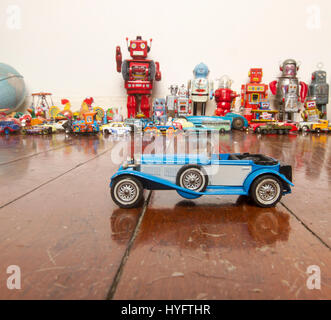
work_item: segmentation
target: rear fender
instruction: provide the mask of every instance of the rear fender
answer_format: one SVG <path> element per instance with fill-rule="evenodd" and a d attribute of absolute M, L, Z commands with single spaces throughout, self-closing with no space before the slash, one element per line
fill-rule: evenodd
<path fill-rule="evenodd" d="M 267 174 L 276 176 L 286 185 L 290 186 L 294 186 L 294 184 L 290 181 L 282 174 L 274 170 L 268 169 L 261 169 L 253 172 L 247 177 L 244 183 L 244 190 L 248 193 L 251 185 L 256 178 L 262 175 L 267 175 Z"/>

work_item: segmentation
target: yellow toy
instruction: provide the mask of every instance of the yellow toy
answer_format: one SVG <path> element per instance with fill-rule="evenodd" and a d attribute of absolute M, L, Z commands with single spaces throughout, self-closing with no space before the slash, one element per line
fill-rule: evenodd
<path fill-rule="evenodd" d="M 331 131 L 331 125 L 330 125 L 328 120 L 319 120 L 318 123 L 313 123 L 311 126 L 311 131 L 319 133 L 322 131 L 327 132 Z"/>

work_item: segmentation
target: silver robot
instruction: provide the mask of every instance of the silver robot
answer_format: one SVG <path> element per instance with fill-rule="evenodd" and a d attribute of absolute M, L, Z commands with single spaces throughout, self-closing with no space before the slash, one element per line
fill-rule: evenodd
<path fill-rule="evenodd" d="M 322 119 L 326 119 L 326 105 L 328 104 L 329 98 L 329 85 L 326 81 L 326 72 L 321 70 L 319 70 L 312 73 L 312 80 L 310 85 L 309 86 L 309 96 L 315 99 L 317 107 L 321 114 Z"/>
<path fill-rule="evenodd" d="M 166 98 L 166 104 L 168 112 L 168 115 L 171 117 L 175 117 L 176 106 L 176 102 L 178 90 L 178 85 L 172 85 L 169 87 L 170 93 L 170 95 L 167 95 Z"/>
<path fill-rule="evenodd" d="M 293 121 L 294 113 L 298 113 L 300 111 L 301 105 L 305 100 L 308 91 L 308 87 L 306 83 L 299 81 L 297 77 L 297 72 L 299 68 L 296 61 L 292 59 L 286 59 L 280 67 L 282 74 L 278 79 L 274 81 L 269 84 L 270 89 L 273 95 L 276 95 L 276 105 L 279 111 L 279 117 L 281 121 Z M 299 93 L 299 88 L 301 85 L 300 94 Z"/>

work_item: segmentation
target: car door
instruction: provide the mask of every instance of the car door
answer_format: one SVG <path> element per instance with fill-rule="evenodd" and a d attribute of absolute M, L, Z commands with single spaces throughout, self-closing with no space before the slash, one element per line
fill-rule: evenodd
<path fill-rule="evenodd" d="M 211 165 L 209 170 L 208 168 L 209 183 L 210 185 L 223 186 L 243 186 L 244 182 L 247 177 L 252 171 L 252 161 L 248 160 L 212 160 Z"/>

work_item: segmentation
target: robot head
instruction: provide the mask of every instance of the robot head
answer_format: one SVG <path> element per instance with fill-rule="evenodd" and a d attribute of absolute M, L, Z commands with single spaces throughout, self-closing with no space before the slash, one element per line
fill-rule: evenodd
<path fill-rule="evenodd" d="M 250 78 L 250 82 L 255 83 L 260 83 L 262 80 L 263 73 L 262 68 L 251 68 L 248 74 Z"/>
<path fill-rule="evenodd" d="M 326 83 L 326 72 L 324 71 L 316 71 L 312 73 L 312 83 Z"/>
<path fill-rule="evenodd" d="M 230 89 L 233 81 L 226 75 L 223 75 L 218 81 L 218 87 L 221 88 L 226 88 Z"/>
<path fill-rule="evenodd" d="M 292 78 L 296 77 L 297 72 L 299 69 L 299 67 L 294 59 L 288 59 L 283 62 L 283 63 L 280 67 L 281 72 L 282 70 L 282 76 L 285 77 L 290 77 Z"/>
<path fill-rule="evenodd" d="M 176 95 L 178 91 L 178 85 L 171 85 L 169 88 L 171 95 Z"/>
<path fill-rule="evenodd" d="M 316 102 L 316 100 L 312 98 L 308 98 L 305 103 L 304 105 L 305 109 L 309 110 L 314 109 L 318 108 L 317 107 Z"/>
<path fill-rule="evenodd" d="M 147 41 L 143 40 L 142 40 L 141 36 L 137 36 L 136 39 L 137 40 L 130 40 L 130 44 L 128 47 L 128 51 L 130 52 L 130 56 L 133 58 L 147 58 L 147 55 L 150 50 L 152 39 L 150 39 L 150 46 L 148 46 Z M 126 38 L 126 39 L 128 43 L 128 38 Z"/>
<path fill-rule="evenodd" d="M 186 96 L 188 93 L 188 91 L 185 85 L 183 83 L 180 87 L 178 92 L 179 96 Z"/>
<path fill-rule="evenodd" d="M 200 64 L 196 65 L 193 71 L 195 78 L 207 78 L 208 74 L 209 74 L 209 70 L 208 66 L 201 62 Z"/>

